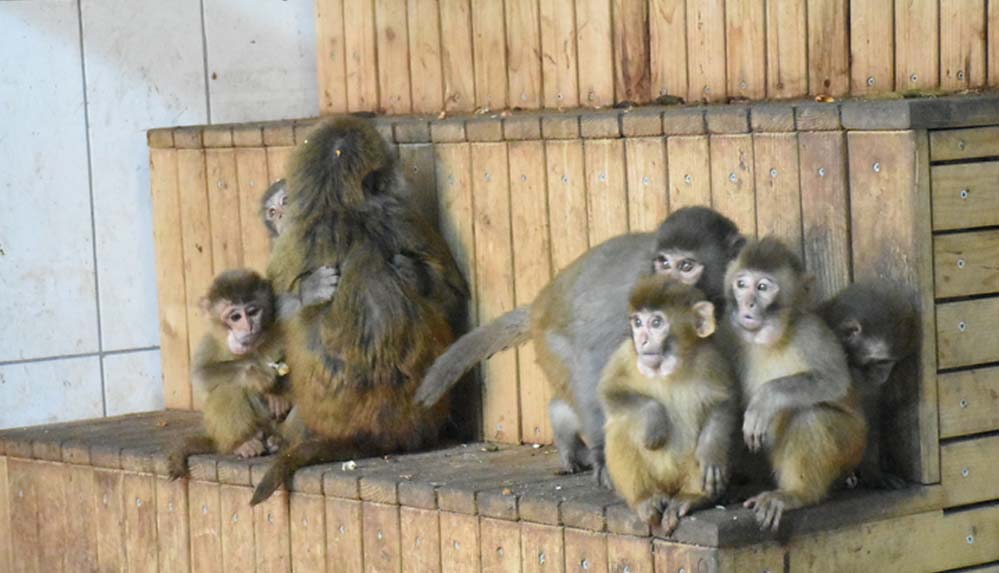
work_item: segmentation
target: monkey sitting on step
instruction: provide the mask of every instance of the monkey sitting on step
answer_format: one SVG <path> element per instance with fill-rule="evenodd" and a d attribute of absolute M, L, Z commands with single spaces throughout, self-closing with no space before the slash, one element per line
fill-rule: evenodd
<path fill-rule="evenodd" d="M 731 436 L 737 414 L 738 400 L 730 364 L 714 344 L 715 307 L 700 290 L 658 275 L 640 280 L 630 297 L 631 339 L 623 342 L 612 356 L 600 379 L 599 390 L 606 412 L 606 465 L 615 488 L 642 520 L 670 535 L 685 514 L 709 504 L 721 494 L 727 482 Z"/>

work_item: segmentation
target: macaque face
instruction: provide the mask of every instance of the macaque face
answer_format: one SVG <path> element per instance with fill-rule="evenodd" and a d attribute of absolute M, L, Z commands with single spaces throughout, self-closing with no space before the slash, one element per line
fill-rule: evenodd
<path fill-rule="evenodd" d="M 867 333 L 862 328 L 860 322 L 854 319 L 846 320 L 836 331 L 849 356 L 856 367 L 863 368 L 879 385 L 886 382 L 893 368 L 899 359 L 892 350 L 891 345 L 881 337 Z"/>
<path fill-rule="evenodd" d="M 705 264 L 696 258 L 695 254 L 689 251 L 673 249 L 660 250 L 654 261 L 654 269 L 657 274 L 668 276 L 670 279 L 692 287 L 697 284 L 705 270 Z"/>
<path fill-rule="evenodd" d="M 259 345 L 265 319 L 265 314 L 262 307 L 255 303 L 232 303 L 228 301 L 220 301 L 216 306 L 217 317 L 228 330 L 227 340 L 229 349 L 233 354 L 242 355 L 252 351 Z"/>
<path fill-rule="evenodd" d="M 737 308 L 733 310 L 737 324 L 746 331 L 754 332 L 764 328 L 769 309 L 776 299 L 781 287 L 775 277 L 767 273 L 746 269 L 735 274 L 730 285 Z"/>
<path fill-rule="evenodd" d="M 287 189 L 283 187 L 278 190 L 266 201 L 264 213 L 265 221 L 271 229 L 274 236 L 279 236 L 284 232 L 286 224 L 284 218 L 287 201 Z"/>
<path fill-rule="evenodd" d="M 633 342 L 637 356 L 637 364 L 640 371 L 647 376 L 652 377 L 662 376 L 672 371 L 676 363 L 676 358 L 669 349 L 669 339 L 671 324 L 665 313 L 659 310 L 647 310 L 643 309 L 632 314 L 630 318 Z"/>

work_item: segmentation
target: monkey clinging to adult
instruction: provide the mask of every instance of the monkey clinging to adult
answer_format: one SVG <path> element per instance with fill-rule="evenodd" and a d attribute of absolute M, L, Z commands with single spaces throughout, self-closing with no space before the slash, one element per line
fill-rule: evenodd
<path fill-rule="evenodd" d="M 602 375 L 599 390 L 607 414 L 605 448 L 607 468 L 616 490 L 642 519 L 653 526 L 660 526 L 668 536 L 687 513 L 710 503 L 721 494 L 727 482 L 731 436 L 737 414 L 738 399 L 730 364 L 711 340 L 716 327 L 714 306 L 698 289 L 660 277 L 642 278 L 630 298 L 631 340 L 624 341 L 611 358 Z"/>
<path fill-rule="evenodd" d="M 890 409 L 883 407 L 890 393 L 885 385 L 897 362 L 916 353 L 919 340 L 919 323 L 916 308 L 910 297 L 897 285 L 885 281 L 854 283 L 821 305 L 817 311 L 840 340 L 846 353 L 854 385 L 861 399 L 869 430 L 867 445 L 862 461 L 856 472 L 860 483 L 869 487 L 897 489 L 906 486 L 903 479 L 884 471 L 881 455 L 881 427 Z"/>
<path fill-rule="evenodd" d="M 287 221 L 284 218 L 287 205 L 287 184 L 284 178 L 278 180 L 268 187 L 261 199 L 261 218 L 272 240 L 276 239 L 283 232 L 287 225 Z"/>
<path fill-rule="evenodd" d="M 574 473 L 592 465 L 596 477 L 605 487 L 610 485 L 603 467 L 604 413 L 596 392 L 601 372 L 614 351 L 629 335 L 620 318 L 628 314 L 628 296 L 640 278 L 655 272 L 699 288 L 720 308 L 723 303 L 723 281 L 726 264 L 736 255 L 744 240 L 733 222 L 707 207 L 688 207 L 677 210 L 664 221 L 657 233 L 635 233 L 613 238 L 585 252 L 549 282 L 530 305 L 519 307 L 461 337 L 430 369 L 416 397 L 424 404 L 433 404 L 469 370 L 496 352 L 533 340 L 538 362 L 554 392 L 549 412 L 563 469 Z"/>
<path fill-rule="evenodd" d="M 296 409 L 311 435 L 308 439 L 283 450 L 258 486 L 251 502 L 260 503 L 286 482 L 297 468 L 309 464 L 413 450 L 434 444 L 448 412 L 445 400 L 431 410 L 414 403 L 413 394 L 427 367 L 450 343 L 466 309 L 467 287 L 444 241 L 408 202 L 406 184 L 390 148 L 368 121 L 349 117 L 332 120 L 319 127 L 294 152 L 288 178 L 286 226 L 275 242 L 268 272 L 278 293 L 288 292 L 299 277 L 318 267 L 336 267 L 340 276 L 336 294 L 329 303 L 302 309 L 286 324 L 286 355 Z"/>
<path fill-rule="evenodd" d="M 776 490 L 763 492 L 745 501 L 745 506 L 753 509 L 761 528 L 778 529 L 783 511 L 816 503 L 825 497 L 832 483 L 854 469 L 863 455 L 867 429 L 858 398 L 852 387 L 846 358 L 835 335 L 818 316 L 805 309 L 808 297 L 803 268 L 799 258 L 777 239 L 770 237 L 748 244 L 730 266 L 726 277 L 727 313 L 738 347 L 737 372 L 746 404 L 743 421 L 743 435 L 749 450 L 766 452 L 778 486 Z"/>

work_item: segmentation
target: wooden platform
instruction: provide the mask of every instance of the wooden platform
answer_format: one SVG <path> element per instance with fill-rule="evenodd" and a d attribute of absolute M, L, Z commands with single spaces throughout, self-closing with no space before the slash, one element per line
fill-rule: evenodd
<path fill-rule="evenodd" d="M 942 486 L 918 486 L 899 492 L 840 492 L 833 500 L 815 508 L 790 512 L 778 536 L 759 533 L 748 511 L 735 506 L 705 511 L 685 520 L 670 539 L 657 538 L 612 493 L 595 487 L 590 475 L 559 476 L 554 448 L 480 443 L 454 445 L 432 452 L 309 467 L 296 474 L 291 494 L 282 491 L 255 509 L 248 505 L 253 486 L 267 468 L 268 458 L 246 461 L 212 455 L 192 458 L 192 479 L 170 482 L 165 476 L 165 443 L 196 430 L 198 413 L 171 411 L 0 432 L 0 525 L 0 570 L 25 571 L 249 571 L 345 571 L 670 571 L 859 571 L 864 570 L 935 571 L 999 560 L 999 505 L 992 503 L 944 514 Z"/>

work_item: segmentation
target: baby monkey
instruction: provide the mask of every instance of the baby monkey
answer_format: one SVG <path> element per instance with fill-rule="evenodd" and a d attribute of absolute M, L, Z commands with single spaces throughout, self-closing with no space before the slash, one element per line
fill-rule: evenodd
<path fill-rule="evenodd" d="M 269 236 L 273 240 L 282 234 L 287 226 L 287 223 L 284 218 L 287 204 L 287 185 L 286 180 L 282 178 L 273 183 L 265 192 L 261 199 L 261 208 L 260 213 L 263 222 L 268 231 Z"/>
<path fill-rule="evenodd" d="M 738 409 L 734 378 L 728 362 L 715 345 L 715 307 L 700 290 L 657 275 L 641 279 L 630 296 L 631 339 L 621 343 L 604 370 L 598 387 L 606 410 L 606 465 L 615 488 L 639 517 L 652 526 L 660 526 L 668 536 L 687 513 L 710 504 L 722 493 L 727 482 L 730 440 Z"/>

